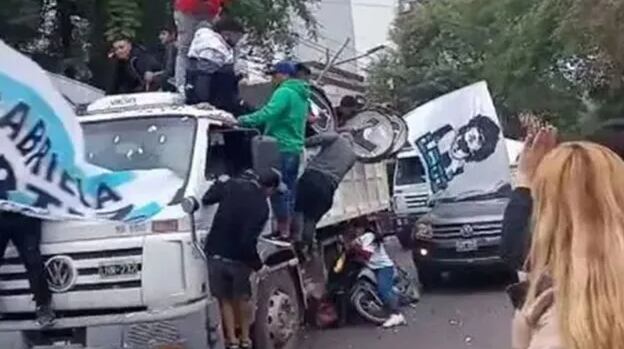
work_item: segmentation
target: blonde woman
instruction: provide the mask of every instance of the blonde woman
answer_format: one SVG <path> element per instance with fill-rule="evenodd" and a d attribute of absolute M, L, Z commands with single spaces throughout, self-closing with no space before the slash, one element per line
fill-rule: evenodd
<path fill-rule="evenodd" d="M 513 349 L 612 349 L 624 347 L 624 162 L 614 153 L 601 145 L 585 142 L 573 142 L 560 145 L 546 155 L 540 163 L 531 182 L 531 192 L 534 199 L 532 243 L 527 262 L 531 266 L 526 289 L 518 285 L 513 287 L 511 293 L 518 308 L 513 324 Z"/>

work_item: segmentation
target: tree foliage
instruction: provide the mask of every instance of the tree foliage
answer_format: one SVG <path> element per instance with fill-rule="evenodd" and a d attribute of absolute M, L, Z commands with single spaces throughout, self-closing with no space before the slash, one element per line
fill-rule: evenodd
<path fill-rule="evenodd" d="M 431 99 L 478 80 L 487 80 L 502 120 L 512 132 L 516 116 L 525 111 L 543 116 L 565 130 L 575 132 L 601 117 L 611 117 L 624 111 L 624 103 L 619 102 L 624 61 L 624 41 L 619 35 L 624 24 L 616 20 L 624 14 L 623 2 L 580 0 L 439 0 L 422 2 L 412 11 L 398 17 L 391 36 L 397 48 L 371 67 L 371 94 L 373 99 L 392 100 L 400 110 L 406 111 Z"/>

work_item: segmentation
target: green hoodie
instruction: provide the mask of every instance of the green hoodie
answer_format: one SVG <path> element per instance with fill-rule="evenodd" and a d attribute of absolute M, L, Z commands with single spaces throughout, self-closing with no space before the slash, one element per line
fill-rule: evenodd
<path fill-rule="evenodd" d="M 300 154 L 304 149 L 305 131 L 305 125 L 310 112 L 310 104 L 309 100 L 311 93 L 308 83 L 299 79 L 290 79 L 283 82 L 273 93 L 268 103 L 261 109 L 253 113 L 240 117 L 239 120 L 240 125 L 246 127 L 257 127 L 264 126 L 268 136 L 274 137 L 277 141 L 281 152 Z"/>

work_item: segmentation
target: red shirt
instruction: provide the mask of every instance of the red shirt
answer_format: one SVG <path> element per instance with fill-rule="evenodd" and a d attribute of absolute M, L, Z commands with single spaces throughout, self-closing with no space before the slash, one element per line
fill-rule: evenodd
<path fill-rule="evenodd" d="M 220 11 L 223 6 L 228 0 L 174 0 L 174 4 L 175 10 L 185 13 L 195 14 L 199 14 L 206 13 L 209 17 L 213 17 L 219 14 Z"/>

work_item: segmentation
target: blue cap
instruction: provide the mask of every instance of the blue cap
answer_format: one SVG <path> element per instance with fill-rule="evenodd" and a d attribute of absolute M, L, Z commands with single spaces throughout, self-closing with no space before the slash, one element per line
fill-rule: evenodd
<path fill-rule="evenodd" d="M 294 76 L 296 71 L 294 63 L 290 61 L 284 60 L 277 63 L 270 69 L 269 74 L 270 75 L 278 74 L 282 74 L 290 76 Z"/>

